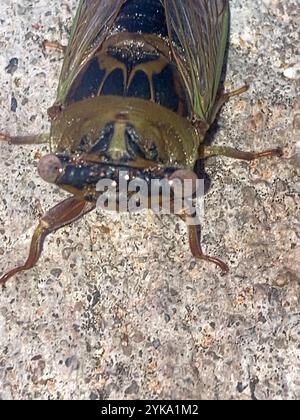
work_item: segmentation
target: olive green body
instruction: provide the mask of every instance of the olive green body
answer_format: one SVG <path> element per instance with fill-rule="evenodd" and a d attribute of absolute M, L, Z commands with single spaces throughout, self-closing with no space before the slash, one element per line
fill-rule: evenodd
<path fill-rule="evenodd" d="M 124 127 L 129 122 L 135 127 L 140 135 L 140 140 L 143 147 L 146 151 L 152 143 L 156 144 L 158 151 L 158 159 L 153 164 L 186 168 L 193 168 L 198 155 L 199 144 L 205 133 L 205 127 L 202 132 L 198 129 L 187 119 L 155 103 L 136 98 L 124 98 L 113 96 L 101 96 L 70 104 L 52 123 L 50 143 L 51 152 L 56 153 L 67 151 L 72 152 L 77 150 L 80 139 L 84 136 L 88 136 L 91 144 L 95 144 L 99 136 L 99 127 L 103 127 L 112 120 L 115 124 L 115 131 L 110 146 L 113 157 L 117 158 L 126 148 L 124 136 Z M 138 160 L 130 162 L 131 165 L 138 164 Z M 102 158 L 98 156 L 99 161 Z"/>
<path fill-rule="evenodd" d="M 175 193 L 174 180 L 192 180 L 192 188 L 197 184 L 197 176 L 193 170 L 197 159 L 222 154 L 234 158 L 251 160 L 259 157 L 281 155 L 278 149 L 257 154 L 241 152 L 225 147 L 218 148 L 202 146 L 205 135 L 221 107 L 228 98 L 245 91 L 245 87 L 232 94 L 217 95 L 219 87 L 229 30 L 229 0 L 80 0 L 65 55 L 55 105 L 48 110 L 51 121 L 50 145 L 51 153 L 41 158 L 38 164 L 39 175 L 47 182 L 54 184 L 69 192 L 71 196 L 48 211 L 41 219 L 33 235 L 27 262 L 9 271 L 0 278 L 0 284 L 4 284 L 17 273 L 31 269 L 37 262 L 41 254 L 45 237 L 50 233 L 75 221 L 95 209 L 102 193 L 98 188 L 100 181 L 109 181 L 109 186 L 116 187 L 115 199 L 120 207 L 121 179 L 125 180 L 128 185 L 132 180 L 141 179 L 150 187 L 152 180 L 166 180 L 169 188 L 170 212 L 175 213 Z M 199 218 L 194 208 L 184 207 L 177 214 L 188 222 L 189 240 L 192 254 L 197 258 L 213 262 L 227 273 L 229 267 L 220 259 L 206 255 L 202 252 L 199 236 Z M 16 144 L 40 143 L 46 136 L 11 137 L 0 133 L 0 139 Z M 162 204 L 162 194 L 159 189 L 153 199 L 158 208 L 165 208 Z M 145 194 L 147 206 L 152 208 L 153 200 L 152 190 L 147 189 Z M 195 197 L 192 189 L 189 199 Z"/>
<path fill-rule="evenodd" d="M 199 155 L 198 150 L 208 128 L 220 77 L 228 28 L 228 3 L 223 0 L 217 0 L 219 10 L 212 6 L 211 17 L 204 1 L 190 7 L 189 12 L 194 19 L 193 8 L 204 17 L 214 19 L 219 26 L 217 35 L 213 32 L 211 41 L 215 51 L 202 51 L 203 56 L 191 57 L 192 48 L 205 47 L 207 34 L 194 45 L 187 44 L 184 31 L 173 37 L 170 21 L 178 19 L 176 7 L 182 7 L 181 3 L 175 4 L 158 0 L 137 0 L 115 1 L 113 5 L 100 0 L 100 7 L 98 28 L 91 15 L 91 27 L 84 30 L 87 20 L 83 20 L 84 15 L 89 13 L 88 6 L 94 7 L 93 1 L 82 1 L 81 9 L 78 13 L 63 67 L 57 101 L 51 111 L 52 123 L 50 144 L 52 153 L 58 156 L 63 167 L 56 181 L 57 185 L 86 200 L 97 200 L 96 187 L 97 181 L 111 176 L 112 168 L 127 169 L 129 179 L 138 177 L 147 179 L 168 177 L 177 170 L 192 170 Z M 110 7 L 109 19 L 103 23 L 104 6 Z M 215 68 L 208 60 L 208 53 L 214 54 Z M 212 23 L 208 21 L 204 29 L 208 31 Z M 214 45 L 216 35 L 219 45 Z M 198 92 L 192 92 L 198 87 Z"/>

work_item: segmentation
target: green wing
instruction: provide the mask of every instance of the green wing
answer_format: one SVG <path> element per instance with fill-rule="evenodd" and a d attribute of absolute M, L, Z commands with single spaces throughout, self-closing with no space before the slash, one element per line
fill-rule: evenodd
<path fill-rule="evenodd" d="M 229 30 L 229 0 L 164 0 L 170 39 L 174 56 L 181 73 L 192 104 L 195 118 L 205 121 L 209 120 L 219 87 L 222 71 Z"/>
<path fill-rule="evenodd" d="M 72 28 L 71 34 L 64 61 L 59 84 L 57 102 L 63 103 L 70 87 L 78 74 L 89 59 L 102 44 L 110 30 L 125 0 L 80 0 L 75 19 Z"/>

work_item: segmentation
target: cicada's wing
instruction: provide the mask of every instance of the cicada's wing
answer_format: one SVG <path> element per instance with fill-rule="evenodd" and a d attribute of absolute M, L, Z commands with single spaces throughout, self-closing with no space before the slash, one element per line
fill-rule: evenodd
<path fill-rule="evenodd" d="M 80 0 L 75 19 L 73 25 L 69 42 L 66 53 L 60 78 L 58 93 L 58 101 L 62 103 L 67 93 L 69 88 L 82 68 L 88 60 L 102 44 L 113 24 L 117 15 L 125 0 Z"/>
<path fill-rule="evenodd" d="M 218 90 L 224 61 L 224 57 L 228 38 L 229 26 L 229 0 L 164 0 L 166 12 L 169 34 L 174 56 L 183 78 L 193 106 L 194 117 L 207 122 L 209 120 Z"/>

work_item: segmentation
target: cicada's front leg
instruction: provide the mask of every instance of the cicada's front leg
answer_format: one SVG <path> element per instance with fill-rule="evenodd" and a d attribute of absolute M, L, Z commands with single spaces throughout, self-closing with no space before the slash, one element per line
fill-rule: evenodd
<path fill-rule="evenodd" d="M 194 215 L 192 216 L 186 213 L 179 217 L 187 223 L 190 247 L 192 255 L 197 259 L 203 260 L 214 264 L 218 266 L 221 270 L 224 275 L 229 272 L 229 268 L 227 264 L 220 259 L 216 257 L 205 254 L 202 249 L 201 242 L 201 228 L 200 221 L 194 219 L 198 216 Z M 190 222 L 193 218 L 192 223 Z"/>
<path fill-rule="evenodd" d="M 47 235 L 67 225 L 80 218 L 95 208 L 95 204 L 91 203 L 71 197 L 62 202 L 47 212 L 41 219 L 33 235 L 28 258 L 24 265 L 18 267 L 8 272 L 0 278 L 0 285 L 4 286 L 9 279 L 20 272 L 29 270 L 36 265 L 42 252 L 44 241 Z"/>
<path fill-rule="evenodd" d="M 192 254 L 195 258 L 213 263 L 218 266 L 222 270 L 223 274 L 227 274 L 229 271 L 228 265 L 221 260 L 219 258 L 207 255 L 203 251 L 201 245 L 201 226 L 199 218 L 195 208 L 184 208 L 182 212 L 179 216 L 186 222 L 188 229 L 189 241 L 190 247 Z M 178 170 L 171 176 L 170 181 L 175 180 L 180 180 L 184 187 L 184 182 L 189 179 L 191 182 L 192 191 L 187 192 L 193 196 L 188 195 L 188 197 L 193 197 L 197 190 L 197 182 L 198 178 L 196 173 L 194 171 L 185 169 L 187 170 Z M 171 202 L 171 212 L 174 213 L 175 211 L 174 206 L 175 204 L 174 199 Z M 184 194 L 185 198 L 186 196 L 185 192 Z"/>
<path fill-rule="evenodd" d="M 220 259 L 216 257 L 211 256 L 204 254 L 202 249 L 200 240 L 201 236 L 201 229 L 200 225 L 188 225 L 189 241 L 192 254 L 195 258 L 207 261 L 213 263 L 219 267 L 224 275 L 228 273 L 229 272 L 229 268 L 227 264 Z"/>

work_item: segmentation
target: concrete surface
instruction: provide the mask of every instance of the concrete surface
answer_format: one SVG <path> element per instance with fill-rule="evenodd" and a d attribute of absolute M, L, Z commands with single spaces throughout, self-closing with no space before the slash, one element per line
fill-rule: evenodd
<path fill-rule="evenodd" d="M 0 294 L 0 398 L 5 399 L 191 398 L 196 399 L 294 399 L 300 397 L 300 180 L 299 176 L 300 148 L 299 57 L 299 0 L 232 0 L 232 29 L 227 84 L 228 90 L 250 81 L 252 90 L 227 104 L 221 115 L 214 144 L 228 144 L 247 150 L 284 146 L 285 159 L 272 159 L 249 164 L 218 158 L 207 163 L 206 170 L 212 181 L 206 202 L 203 242 L 207 251 L 230 263 L 231 272 L 226 278 L 212 265 L 195 261 L 190 254 L 184 225 L 177 217 L 165 216 L 160 219 L 151 214 L 111 216 L 93 214 L 49 237 L 40 264 L 29 273 L 19 275 Z M 62 0 L 0 0 L 0 102 L 1 106 L 0 129 L 14 134 L 38 132 L 48 128 L 46 110 L 54 101 L 62 56 L 54 51 L 42 52 L 40 45 L 45 38 L 65 41 L 77 1 Z M 0 176 L 1 185 L 0 214 L 0 273 L 25 259 L 32 231 L 40 214 L 67 195 L 36 177 L 37 155 L 48 151 L 45 147 L 16 147 L 1 145 Z"/>

